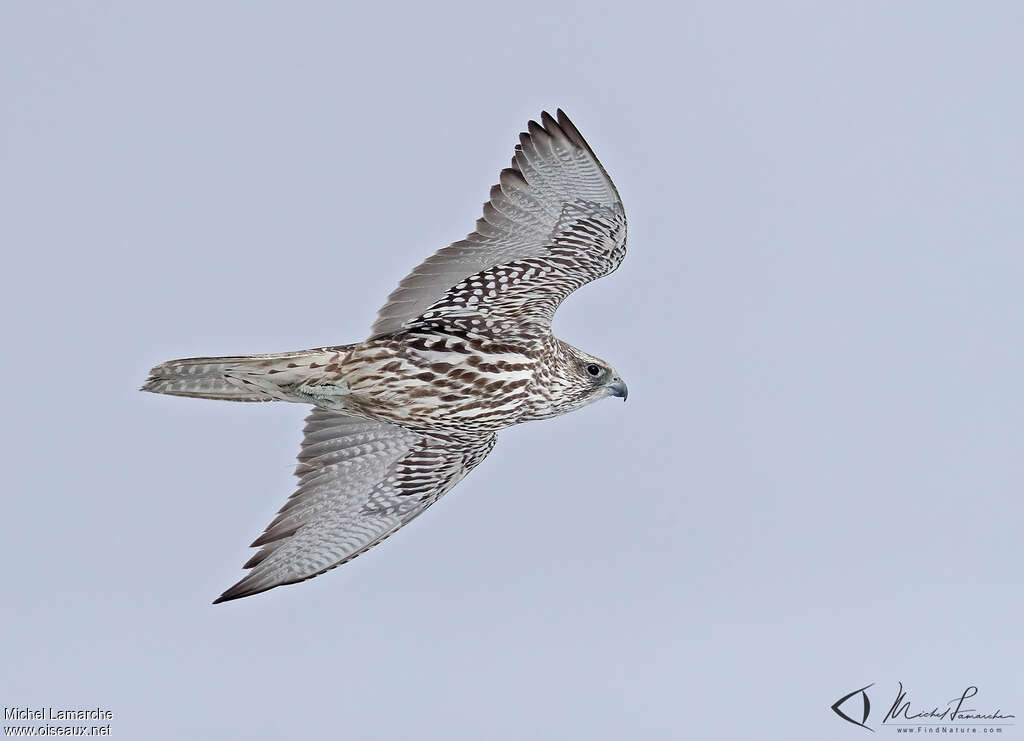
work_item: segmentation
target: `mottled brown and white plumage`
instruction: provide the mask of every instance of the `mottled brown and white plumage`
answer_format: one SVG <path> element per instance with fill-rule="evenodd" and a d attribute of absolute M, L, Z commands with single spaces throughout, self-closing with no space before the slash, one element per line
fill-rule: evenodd
<path fill-rule="evenodd" d="M 431 256 L 402 280 L 379 313 L 368 340 L 361 343 L 279 354 L 171 360 L 154 368 L 142 390 L 172 395 L 239 401 L 288 401 L 314 405 L 305 427 L 297 471 L 300 485 L 253 546 L 261 549 L 245 565 L 250 574 L 222 594 L 219 603 L 314 577 L 363 553 L 415 518 L 469 473 L 493 448 L 498 430 L 523 422 L 561 415 L 608 396 L 626 397 L 626 387 L 611 365 L 560 340 L 551 334 L 551 320 L 560 303 L 577 288 L 616 270 L 626 252 L 626 220 L 622 203 L 609 176 L 572 122 L 560 109 L 555 119 L 546 112 L 521 135 L 510 167 L 502 171 L 473 233 Z"/>

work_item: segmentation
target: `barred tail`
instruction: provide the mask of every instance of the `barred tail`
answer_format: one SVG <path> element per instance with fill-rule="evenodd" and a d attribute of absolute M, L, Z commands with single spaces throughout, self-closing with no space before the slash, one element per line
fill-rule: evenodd
<path fill-rule="evenodd" d="M 315 361 L 321 360 L 320 366 L 345 353 L 349 346 L 336 347 L 283 353 L 258 355 L 190 358 L 171 360 L 154 367 L 141 391 L 196 398 L 247 402 L 270 401 L 284 398 L 278 393 L 272 393 L 274 387 L 268 384 L 263 389 L 251 383 L 243 383 L 238 379 L 272 376 L 275 382 L 285 382 L 295 377 L 295 373 L 318 367 Z"/>

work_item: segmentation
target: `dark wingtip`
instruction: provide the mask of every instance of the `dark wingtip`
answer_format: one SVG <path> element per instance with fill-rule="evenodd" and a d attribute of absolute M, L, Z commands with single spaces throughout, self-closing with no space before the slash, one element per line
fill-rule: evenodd
<path fill-rule="evenodd" d="M 231 601 L 250 596 L 250 594 L 244 594 L 228 595 L 228 592 L 220 596 L 211 603 L 211 604 L 215 605 Z M 251 593 L 255 595 L 255 592 Z"/>
<path fill-rule="evenodd" d="M 249 583 L 253 575 L 250 574 L 223 592 L 212 604 L 218 604 L 263 593 L 279 587 L 304 581 L 319 574 L 276 583 L 253 586 Z"/>
<path fill-rule="evenodd" d="M 578 129 L 560 107 L 557 111 L 558 122 L 562 129 L 577 145 L 582 147 L 596 157 L 589 145 Z"/>
<path fill-rule="evenodd" d="M 256 592 L 245 587 L 245 583 L 250 577 L 246 576 L 224 591 L 219 597 L 214 600 L 212 604 L 218 604 L 247 596 Z"/>
<path fill-rule="evenodd" d="M 212 604 L 218 604 L 250 596 L 266 590 L 268 588 L 259 589 L 255 590 L 247 589 L 242 586 L 246 579 L 243 579 L 222 593 L 218 598 L 214 600 Z"/>

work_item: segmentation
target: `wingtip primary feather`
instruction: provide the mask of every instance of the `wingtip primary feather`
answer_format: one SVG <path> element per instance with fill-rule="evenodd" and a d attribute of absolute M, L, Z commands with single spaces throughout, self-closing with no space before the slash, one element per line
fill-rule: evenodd
<path fill-rule="evenodd" d="M 250 581 L 250 576 L 246 576 L 223 592 L 219 597 L 214 600 L 212 604 L 218 604 L 255 595 L 269 590 L 282 584 L 263 585 L 258 587 L 250 586 L 246 586 L 246 583 Z"/>

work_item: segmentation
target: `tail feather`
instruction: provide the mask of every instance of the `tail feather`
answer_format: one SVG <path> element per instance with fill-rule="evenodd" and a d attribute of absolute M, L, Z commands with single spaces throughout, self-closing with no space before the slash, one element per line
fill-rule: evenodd
<path fill-rule="evenodd" d="M 269 386 L 240 382 L 244 378 L 253 378 L 276 373 L 275 381 L 284 381 L 286 377 L 306 369 L 319 358 L 321 366 L 343 355 L 349 346 L 340 346 L 311 350 L 259 355 L 191 358 L 171 360 L 154 367 L 141 390 L 155 393 L 196 398 L 248 402 L 281 400 L 283 397 Z"/>

